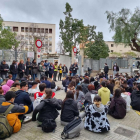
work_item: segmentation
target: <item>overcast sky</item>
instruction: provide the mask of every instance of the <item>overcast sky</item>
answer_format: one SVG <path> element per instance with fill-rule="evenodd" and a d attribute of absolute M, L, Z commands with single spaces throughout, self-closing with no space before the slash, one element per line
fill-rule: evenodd
<path fill-rule="evenodd" d="M 47 23 L 56 24 L 56 49 L 57 47 L 57 43 L 59 39 L 59 23 L 60 19 L 64 20 L 64 16 L 63 12 L 65 11 L 65 5 L 67 1 L 70 4 L 73 9 L 72 15 L 74 18 L 83 19 L 85 25 L 90 24 L 88 25 L 93 25 L 97 26 L 97 27 L 96 31 L 100 31 L 103 32 L 105 42 L 106 41 L 110 41 L 112 40 L 113 32 L 109 32 L 109 25 L 107 22 L 105 11 L 107 10 L 109 11 L 113 11 L 117 12 L 123 8 L 130 8 L 133 12 L 135 8 L 140 5 L 140 0 L 0 0 L 0 13 L 5 21 L 13 21 L 26 22 Z"/>

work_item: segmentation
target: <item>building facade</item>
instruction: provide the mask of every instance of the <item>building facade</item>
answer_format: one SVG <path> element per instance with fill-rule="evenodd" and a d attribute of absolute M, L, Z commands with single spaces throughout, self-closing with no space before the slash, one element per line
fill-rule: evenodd
<path fill-rule="evenodd" d="M 32 51 L 34 51 L 35 47 L 35 41 L 36 39 L 40 39 L 41 40 L 43 45 L 42 46 L 41 51 L 42 55 L 44 53 L 54 54 L 55 52 L 55 24 L 36 23 L 21 22 L 5 21 L 4 21 L 3 24 L 3 28 L 8 29 L 6 28 L 10 28 L 11 31 L 16 33 L 17 35 L 17 40 L 20 41 L 19 47 L 17 47 L 21 50 Z"/>

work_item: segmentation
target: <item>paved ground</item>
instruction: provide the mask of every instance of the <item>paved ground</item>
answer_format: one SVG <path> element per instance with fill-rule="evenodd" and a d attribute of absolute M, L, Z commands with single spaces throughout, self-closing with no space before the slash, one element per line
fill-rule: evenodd
<path fill-rule="evenodd" d="M 81 133 L 80 137 L 79 137 L 73 140 L 140 140 L 140 116 L 139 116 L 134 112 L 136 111 L 131 110 L 126 116 L 125 118 L 121 120 L 117 120 L 109 116 L 108 117 L 111 127 L 111 128 L 110 132 L 103 134 L 99 134 L 90 132 L 86 130 L 82 130 Z M 14 134 L 9 138 L 6 140 L 61 140 L 61 133 L 63 130 L 63 128 L 60 123 L 60 116 L 56 119 L 57 125 L 57 127 L 55 133 L 43 133 L 41 129 L 37 127 L 37 123 L 35 122 L 30 122 L 25 124 L 24 123 L 22 128 L 19 133 Z M 63 90 L 56 92 L 56 98 L 64 99 L 65 98 L 65 94 Z M 119 126 L 119 133 L 121 133 L 122 134 L 118 134 L 114 132 Z M 57 85 L 59 85 L 62 83 L 58 82 L 57 81 Z M 128 132 L 125 130 L 130 130 L 133 132 Z M 123 129 L 122 131 L 120 127 L 124 128 Z M 126 135 L 128 136 L 125 136 Z"/>

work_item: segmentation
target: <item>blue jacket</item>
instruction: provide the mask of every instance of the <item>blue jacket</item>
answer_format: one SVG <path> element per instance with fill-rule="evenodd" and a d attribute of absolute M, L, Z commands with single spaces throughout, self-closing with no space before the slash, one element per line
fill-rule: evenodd
<path fill-rule="evenodd" d="M 49 71 L 49 67 L 50 63 L 44 63 L 45 68 L 46 66 L 46 71 Z"/>
<path fill-rule="evenodd" d="M 51 82 L 50 82 L 46 80 L 42 81 L 41 82 L 41 83 L 45 83 L 46 84 L 46 88 L 51 88 Z"/>
<path fill-rule="evenodd" d="M 18 90 L 16 93 L 16 95 L 14 103 L 17 103 L 18 105 L 21 104 L 29 106 L 33 103 L 32 102 L 30 98 L 28 93 L 22 90 Z"/>
<path fill-rule="evenodd" d="M 130 86 L 128 87 L 133 87 L 133 79 L 129 79 L 127 82 L 127 84 Z"/>
<path fill-rule="evenodd" d="M 53 74 L 54 73 L 54 69 L 53 66 L 50 66 L 49 69 L 49 73 Z"/>

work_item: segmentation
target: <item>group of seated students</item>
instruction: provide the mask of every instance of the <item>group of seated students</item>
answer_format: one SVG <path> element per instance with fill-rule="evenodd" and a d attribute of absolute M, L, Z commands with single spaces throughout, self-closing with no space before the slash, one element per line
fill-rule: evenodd
<path fill-rule="evenodd" d="M 13 133 L 17 132 L 21 129 L 22 123 L 31 118 L 25 114 L 32 113 L 32 121 L 38 121 L 38 126 L 42 126 L 47 120 L 51 120 L 55 121 L 59 114 L 58 110 L 61 110 L 60 119 L 62 125 L 65 126 L 75 119 L 76 117 L 80 116 L 81 118 L 85 118 L 85 122 L 84 126 L 87 130 L 95 132 L 108 132 L 110 129 L 109 119 L 108 121 L 107 113 L 116 119 L 123 119 L 126 115 L 126 114 L 130 109 L 130 104 L 132 107 L 132 109 L 140 111 L 140 85 L 136 84 L 139 77 L 131 77 L 120 74 L 119 76 L 115 77 L 115 79 L 110 78 L 109 80 L 102 78 L 97 79 L 97 78 L 85 76 L 86 77 L 76 75 L 72 77 L 71 76 L 63 77 L 62 84 L 63 88 L 66 92 L 66 96 L 64 100 L 58 99 L 55 98 L 55 92 L 59 89 L 55 84 L 55 82 L 50 79 L 47 79 L 47 77 L 42 76 L 40 80 L 38 79 L 32 82 L 26 77 L 20 80 L 17 79 L 14 81 L 10 79 L 5 82 L 0 88 L 0 114 L 4 113 L 8 109 L 11 104 L 14 105 L 7 117 L 7 119 L 11 127 L 13 127 Z M 33 104 L 39 99 L 39 103 L 33 108 Z"/>

